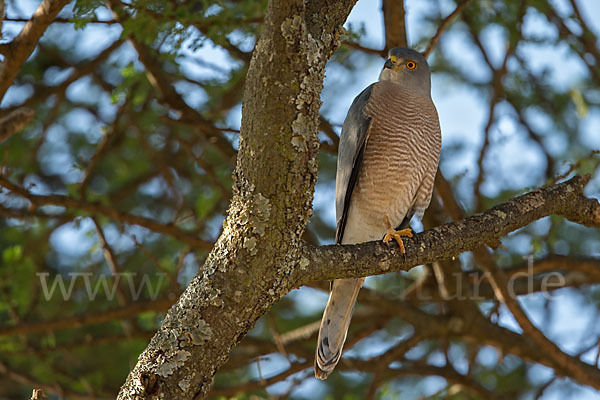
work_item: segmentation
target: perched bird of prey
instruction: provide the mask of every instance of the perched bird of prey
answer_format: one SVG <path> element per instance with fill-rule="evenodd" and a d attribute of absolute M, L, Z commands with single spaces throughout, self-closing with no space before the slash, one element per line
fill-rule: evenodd
<path fill-rule="evenodd" d="M 401 237 L 412 236 L 409 223 L 414 214 L 421 218 L 430 201 L 441 148 L 441 135 L 437 112 L 431 97 L 431 74 L 426 59 L 419 53 L 409 48 L 393 48 L 389 52 L 378 82 L 370 85 L 354 99 L 343 125 L 339 146 L 336 181 L 336 211 L 337 221 L 336 244 L 352 244 L 383 239 L 384 242 L 396 241 L 404 254 L 405 250 Z M 339 279 L 334 281 L 320 327 L 315 360 L 315 377 L 325 379 L 333 371 L 341 356 L 354 305 L 359 291 L 364 281 L 363 279 Z"/>

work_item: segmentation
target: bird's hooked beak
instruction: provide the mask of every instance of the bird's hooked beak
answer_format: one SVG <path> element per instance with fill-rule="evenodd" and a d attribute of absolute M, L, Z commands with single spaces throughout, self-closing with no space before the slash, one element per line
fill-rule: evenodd
<path fill-rule="evenodd" d="M 384 65 L 384 68 L 394 70 L 398 68 L 398 58 L 395 56 L 390 56 L 386 61 Z"/>

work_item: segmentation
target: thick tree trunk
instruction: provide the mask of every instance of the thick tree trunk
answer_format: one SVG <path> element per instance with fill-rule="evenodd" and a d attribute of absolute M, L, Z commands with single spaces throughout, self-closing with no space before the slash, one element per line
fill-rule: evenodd
<path fill-rule="evenodd" d="M 339 43 L 338 37 L 344 22 L 356 0 L 331 1 L 273 0 L 269 4 L 262 34 L 254 52 L 248 73 L 244 96 L 242 126 L 233 197 L 222 234 L 204 265 L 179 300 L 169 311 L 162 325 L 130 374 L 119 395 L 119 399 L 148 398 L 189 399 L 205 395 L 215 373 L 227 359 L 230 350 L 252 327 L 258 318 L 292 288 L 293 279 L 288 279 L 300 260 L 301 236 L 312 211 L 312 197 L 317 174 L 316 156 L 318 149 L 317 133 L 321 91 L 325 65 Z"/>

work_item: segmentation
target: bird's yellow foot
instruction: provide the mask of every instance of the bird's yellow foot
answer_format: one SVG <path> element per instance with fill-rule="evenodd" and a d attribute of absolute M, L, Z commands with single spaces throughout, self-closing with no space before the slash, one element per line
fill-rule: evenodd
<path fill-rule="evenodd" d="M 392 228 L 392 225 L 388 217 L 386 215 L 385 219 L 387 227 L 387 232 L 383 239 L 383 243 L 389 243 L 393 238 L 397 242 L 401 250 L 401 254 L 405 255 L 406 251 L 401 237 L 412 237 L 412 230 L 409 228 L 403 229 L 398 231 Z"/>
<path fill-rule="evenodd" d="M 396 241 L 400 248 L 402 254 L 406 254 L 405 248 L 403 242 L 401 238 L 404 237 L 412 237 L 412 229 L 408 228 L 397 231 L 392 228 L 388 228 L 387 232 L 383 239 L 383 242 L 386 243 L 390 242 L 392 239 Z"/>

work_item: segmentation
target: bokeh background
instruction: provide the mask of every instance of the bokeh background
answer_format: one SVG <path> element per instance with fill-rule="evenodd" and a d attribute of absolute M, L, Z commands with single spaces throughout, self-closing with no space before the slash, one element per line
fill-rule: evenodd
<path fill-rule="evenodd" d="M 0 146 L 1 175 L 28 192 L 27 196 L 5 188 L 0 193 L 0 398 L 26 398 L 35 386 L 58 398 L 113 398 L 169 306 L 201 266 L 221 228 L 231 193 L 231 176 L 239 132 L 244 79 L 266 7 L 264 0 L 141 0 L 108 2 L 85 0 L 69 3 L 48 30 L 0 104 L 4 113 L 23 107 L 35 110 L 35 121 Z M 432 91 L 444 135 L 440 169 L 459 205 L 469 214 L 482 211 L 525 191 L 580 173 L 593 174 L 585 194 L 599 198 L 600 100 L 600 3 L 594 0 L 472 0 L 444 30 L 429 59 L 433 70 Z M 410 271 L 369 278 L 361 295 L 340 369 L 324 383 L 312 378 L 311 365 L 317 326 L 327 298 L 326 282 L 300 288 L 289 294 L 264 317 L 234 351 L 215 381 L 214 397 L 317 399 L 403 398 L 452 399 L 600 399 L 600 393 L 531 359 L 524 359 L 484 343 L 437 337 L 419 337 L 411 321 L 393 312 L 394 307 L 412 307 L 427 316 L 446 315 L 454 307 L 434 295 L 436 284 L 427 265 Z M 600 233 L 556 217 L 545 218 L 508 236 L 493 254 L 496 263 L 512 272 L 522 271 L 526 258 L 545 267 L 535 271 L 536 283 L 552 270 L 568 278 L 562 288 L 542 293 L 537 289 L 520 292 L 519 300 L 533 322 L 567 353 L 597 366 L 599 353 Z M 341 47 L 328 65 L 323 92 L 319 178 L 306 241 L 332 244 L 335 230 L 334 189 L 337 136 L 353 98 L 377 78 L 383 63 L 386 29 L 380 0 L 359 0 L 348 20 Z M 404 1 L 408 45 L 423 52 L 445 18 L 463 2 L 450 0 Z M 7 0 L 1 40 L 6 43 L 16 36 L 41 2 L 30 0 Z M 492 324 L 522 333 L 509 311 L 491 297 L 471 302 Z M 411 344 L 388 361 L 401 372 L 390 378 L 376 375 L 377 357 L 407 343 Z M 455 262 L 464 273 L 478 270 L 477 262 L 469 252 Z M 70 294 L 63 297 L 59 283 L 50 297 L 41 287 L 44 275 L 50 288 L 59 276 Z M 434 197 L 438 224 L 450 220 Z M 420 287 L 427 296 L 406 296 L 406 289 Z M 44 202 L 35 196 L 59 195 L 56 200 Z M 421 221 L 412 221 L 414 230 L 424 229 Z M 106 288 L 115 288 L 114 296 L 107 295 Z M 426 216 L 425 226 L 437 220 Z"/>

